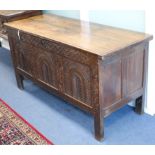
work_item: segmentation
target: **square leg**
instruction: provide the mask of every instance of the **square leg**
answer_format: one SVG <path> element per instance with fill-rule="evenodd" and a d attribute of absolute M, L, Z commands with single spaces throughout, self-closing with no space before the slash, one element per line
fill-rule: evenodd
<path fill-rule="evenodd" d="M 16 74 L 16 79 L 18 88 L 22 90 L 24 89 L 24 84 L 23 83 L 24 77 L 21 75 L 17 73 Z"/>
<path fill-rule="evenodd" d="M 142 96 L 138 97 L 135 101 L 135 112 L 138 114 L 143 114 L 144 112 L 144 98 L 145 97 Z"/>
<path fill-rule="evenodd" d="M 99 112 L 95 114 L 94 119 L 94 123 L 95 137 L 97 140 L 102 141 L 104 137 L 104 127 L 103 118 L 100 112 Z"/>

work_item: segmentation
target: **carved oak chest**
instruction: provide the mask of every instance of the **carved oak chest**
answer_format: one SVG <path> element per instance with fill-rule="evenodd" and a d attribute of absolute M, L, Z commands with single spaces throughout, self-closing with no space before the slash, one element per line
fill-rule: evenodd
<path fill-rule="evenodd" d="M 7 28 L 8 35 L 17 82 L 19 88 L 23 89 L 23 81 L 25 77 L 31 80 L 35 83 L 74 105 L 90 113 L 94 116 L 94 130 L 96 139 L 101 140 L 104 134 L 103 129 L 103 118 L 107 116 L 132 100 L 136 101 L 135 111 L 140 114 L 144 112 L 144 105 L 147 74 L 148 46 L 149 42 L 152 38 L 152 36 L 145 34 L 117 28 L 70 19 L 53 15 L 47 15 L 45 14 L 5 24 Z"/>

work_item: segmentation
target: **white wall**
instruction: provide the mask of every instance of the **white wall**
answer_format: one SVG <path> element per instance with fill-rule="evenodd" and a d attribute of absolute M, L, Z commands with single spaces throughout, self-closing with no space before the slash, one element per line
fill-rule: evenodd
<path fill-rule="evenodd" d="M 155 113 L 155 39 L 150 42 L 149 53 L 148 75 L 148 86 L 147 93 L 148 91 L 147 95 L 148 93 L 147 99 L 147 103 L 146 112 L 147 112 L 152 115 L 154 115 Z M 155 22 L 153 21 L 155 13 L 155 10 L 154 9 L 146 8 L 145 16 L 146 20 L 146 33 L 154 34 L 153 35 L 155 38 Z"/>
<path fill-rule="evenodd" d="M 80 19 L 80 11 L 78 10 L 45 10 L 44 13 L 50 13 L 62 16 L 70 18 L 79 19 Z"/>
<path fill-rule="evenodd" d="M 144 32 L 145 30 L 145 11 L 143 10 L 92 10 L 90 11 L 89 12 L 89 20 L 92 22 L 108 25 L 114 26 L 116 27 L 128 29 L 137 31 Z"/>

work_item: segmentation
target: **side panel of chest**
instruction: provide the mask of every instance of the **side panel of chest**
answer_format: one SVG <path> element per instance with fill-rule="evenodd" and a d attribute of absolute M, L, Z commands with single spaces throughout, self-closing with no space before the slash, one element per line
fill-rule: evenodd
<path fill-rule="evenodd" d="M 144 65 L 145 52 L 147 52 L 147 50 L 145 50 L 146 46 L 146 44 L 140 44 L 127 49 L 125 49 L 122 51 L 117 55 L 105 58 L 107 59 L 101 63 L 101 70 L 102 74 L 101 79 L 102 83 L 103 95 L 102 106 L 105 111 L 106 111 L 107 115 L 110 112 L 105 109 L 110 109 L 110 107 L 117 106 L 117 105 L 125 103 L 124 100 L 126 100 L 126 102 L 130 101 L 135 98 L 135 96 L 141 95 L 143 91 L 144 73 L 144 69 L 145 63 Z"/>

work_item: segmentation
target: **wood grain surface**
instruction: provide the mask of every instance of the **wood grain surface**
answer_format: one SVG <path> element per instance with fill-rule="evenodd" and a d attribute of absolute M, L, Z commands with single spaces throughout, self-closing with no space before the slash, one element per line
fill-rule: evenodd
<path fill-rule="evenodd" d="M 63 17 L 62 17 L 55 15 L 44 14 L 44 15 L 37 16 L 5 24 L 7 25 L 7 26 L 15 28 L 19 30 L 23 30 L 23 31 L 37 35 L 48 38 L 49 39 L 58 41 L 90 52 L 96 54 L 100 56 L 103 56 L 117 51 L 144 40 L 148 40 L 152 38 L 152 36 L 145 34 L 118 28 L 103 25 L 76 20 Z"/>

